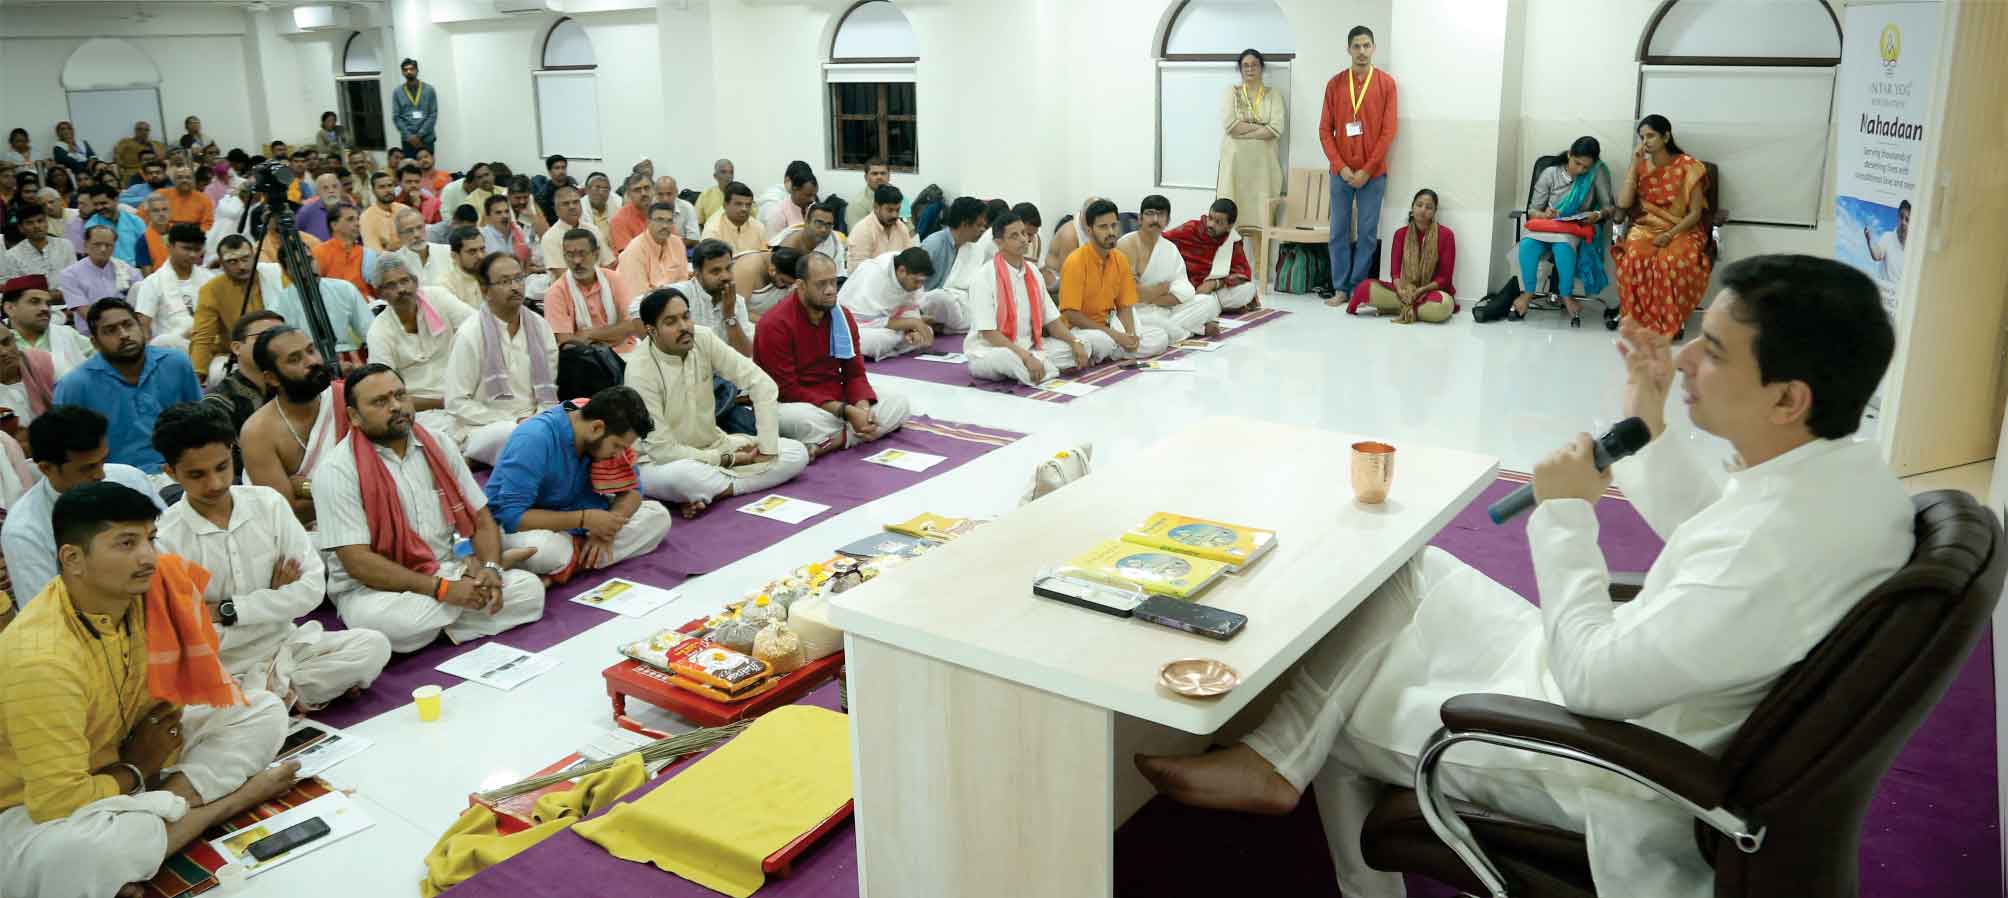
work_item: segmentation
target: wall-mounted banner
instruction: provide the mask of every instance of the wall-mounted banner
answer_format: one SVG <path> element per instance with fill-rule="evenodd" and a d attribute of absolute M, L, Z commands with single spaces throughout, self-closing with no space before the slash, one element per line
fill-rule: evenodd
<path fill-rule="evenodd" d="M 1895 317 L 1898 290 L 1902 281 L 1913 202 L 1920 172 L 1924 139 L 1930 128 L 1943 6 L 1938 0 L 1896 3 L 1851 3 L 1846 7 L 1843 54 L 1836 87 L 1835 125 L 1838 130 L 1836 176 L 1836 258 L 1874 276 L 1882 292 L 1885 305 Z"/>

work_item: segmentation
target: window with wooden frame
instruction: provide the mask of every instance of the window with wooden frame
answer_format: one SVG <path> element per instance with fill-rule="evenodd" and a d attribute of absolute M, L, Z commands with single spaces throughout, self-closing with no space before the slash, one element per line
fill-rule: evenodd
<path fill-rule="evenodd" d="M 381 79 L 382 69 L 375 34 L 355 31 L 344 43 L 337 82 L 337 95 L 340 120 L 350 129 L 350 138 L 356 147 L 373 150 L 386 149 L 385 111 Z"/>
<path fill-rule="evenodd" d="M 918 40 L 904 15 L 890 0 L 865 0 L 850 7 L 840 19 L 833 35 L 829 61 L 825 66 L 829 116 L 829 169 L 862 170 L 873 157 L 884 159 L 893 171 L 914 172 L 919 168 L 914 73 L 919 54 Z"/>

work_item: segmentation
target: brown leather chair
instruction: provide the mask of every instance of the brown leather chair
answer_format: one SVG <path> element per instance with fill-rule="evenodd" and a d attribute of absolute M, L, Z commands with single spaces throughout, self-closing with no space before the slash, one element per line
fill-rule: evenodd
<path fill-rule="evenodd" d="M 1445 749 L 1463 740 L 1507 745 L 1588 763 L 1630 777 L 1696 816 L 1697 850 L 1715 868 L 1718 898 L 1855 896 L 1861 823 L 1881 777 L 1932 706 L 1943 696 L 1988 625 L 2008 568 L 2000 524 L 1992 513 L 1964 492 L 1942 491 L 1915 496 L 1917 543 L 1911 562 L 1863 599 L 1806 658 L 1786 672 L 1719 758 L 1630 723 L 1581 717 L 1549 703 L 1499 695 L 1473 694 L 1454 697 L 1442 706 L 1443 727 L 1422 751 L 1415 790 L 1395 789 L 1371 813 L 1361 834 L 1364 856 L 1375 868 L 1424 875 L 1478 895 L 1523 898 L 1592 898 L 1595 894 L 1582 834 L 1527 823 L 1437 795 L 1433 769 Z"/>

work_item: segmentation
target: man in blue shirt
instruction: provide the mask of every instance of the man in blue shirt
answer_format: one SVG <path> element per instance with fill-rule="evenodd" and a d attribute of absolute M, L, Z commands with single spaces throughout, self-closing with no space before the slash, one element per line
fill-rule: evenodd
<path fill-rule="evenodd" d="M 66 234 L 80 252 L 85 245 L 86 229 L 91 226 L 102 225 L 112 228 L 117 236 L 112 256 L 131 265 L 138 267 L 138 247 L 144 243 L 145 222 L 137 216 L 119 209 L 117 192 L 111 185 L 98 184 L 80 191 L 79 208 L 80 216 L 66 225 Z"/>
<path fill-rule="evenodd" d="M 524 569 L 562 581 L 578 570 L 601 568 L 654 550 L 668 533 L 673 517 L 661 503 L 643 500 L 631 446 L 654 430 L 653 422 L 640 395 L 631 388 L 615 385 L 586 400 L 575 400 L 552 407 L 526 420 L 509 436 L 486 486 L 489 508 L 505 534 L 505 548 L 532 547 L 538 552 L 524 563 Z"/>
<path fill-rule="evenodd" d="M 407 152 L 414 153 L 419 149 L 434 151 L 436 142 L 435 129 L 438 117 L 438 100 L 435 88 L 418 80 L 418 63 L 413 58 L 405 58 L 400 67 L 404 80 L 393 93 L 393 119 Z"/>
<path fill-rule="evenodd" d="M 165 485 L 162 456 L 152 447 L 152 435 L 159 412 L 180 402 L 201 402 L 202 392 L 186 353 L 149 345 L 147 332 L 126 300 L 108 296 L 92 304 L 86 314 L 96 355 L 64 376 L 55 387 L 52 401 L 61 405 L 79 405 L 96 411 L 108 420 L 109 461 L 136 467 Z"/>
<path fill-rule="evenodd" d="M 140 179 L 127 187 L 117 198 L 119 203 L 135 208 L 139 207 L 144 200 L 153 193 L 171 186 L 171 181 L 167 174 L 165 164 L 162 160 L 150 158 L 142 162 Z"/>

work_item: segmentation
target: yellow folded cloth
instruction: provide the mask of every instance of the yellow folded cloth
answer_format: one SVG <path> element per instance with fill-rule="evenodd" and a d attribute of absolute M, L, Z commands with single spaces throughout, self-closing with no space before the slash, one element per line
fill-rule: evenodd
<path fill-rule="evenodd" d="M 836 711 L 796 704 L 771 711 L 738 736 L 638 800 L 620 804 L 601 817 L 579 824 L 573 831 L 625 860 L 648 863 L 734 898 L 747 898 L 764 884 L 763 859 L 834 814 L 852 797 L 851 756 L 847 718 Z"/>
<path fill-rule="evenodd" d="M 648 777 L 639 753 L 621 758 L 612 768 L 579 779 L 571 789 L 542 796 L 536 802 L 532 816 L 538 824 L 530 829 L 504 835 L 499 832 L 497 816 L 487 807 L 476 804 L 461 815 L 426 856 L 427 877 L 419 884 L 424 898 L 431 898 L 475 875 L 487 867 L 507 859 L 570 827 L 579 819 L 594 812 L 643 784 Z"/>

